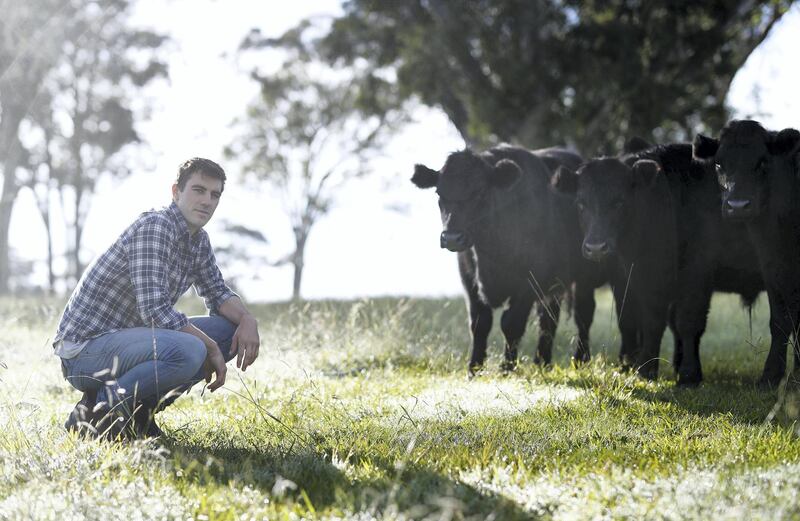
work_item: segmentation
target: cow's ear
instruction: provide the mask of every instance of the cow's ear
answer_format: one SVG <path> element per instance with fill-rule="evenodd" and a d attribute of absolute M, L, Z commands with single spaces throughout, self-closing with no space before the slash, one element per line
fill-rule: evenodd
<path fill-rule="evenodd" d="M 412 183 L 419 188 L 423 189 L 435 187 L 437 185 L 439 173 L 421 164 L 416 164 L 415 167 L 414 173 L 411 179 Z"/>
<path fill-rule="evenodd" d="M 716 154 L 719 147 L 719 139 L 711 138 L 702 134 L 697 134 L 692 145 L 694 158 L 701 160 L 713 158 Z"/>
<path fill-rule="evenodd" d="M 656 161 L 648 160 L 641 160 L 635 162 L 632 168 L 634 179 L 634 186 L 643 187 L 648 187 L 653 185 L 661 172 L 661 167 Z"/>
<path fill-rule="evenodd" d="M 510 188 L 521 176 L 521 171 L 518 165 L 514 162 L 507 159 L 503 159 L 498 162 L 489 176 L 489 183 L 496 188 Z"/>
<path fill-rule="evenodd" d="M 776 134 L 772 135 L 768 141 L 767 146 L 770 153 L 774 155 L 783 155 L 793 151 L 797 146 L 800 141 L 800 133 L 798 130 L 791 128 L 786 128 Z"/>
<path fill-rule="evenodd" d="M 623 147 L 623 154 L 631 154 L 639 152 L 647 149 L 652 147 L 652 145 L 644 139 L 638 136 L 634 136 L 628 139 L 627 139 Z"/>
<path fill-rule="evenodd" d="M 565 166 L 561 165 L 557 169 L 550 181 L 552 187 L 558 192 L 567 195 L 573 195 L 577 192 L 578 184 L 578 177 L 576 173 Z"/>

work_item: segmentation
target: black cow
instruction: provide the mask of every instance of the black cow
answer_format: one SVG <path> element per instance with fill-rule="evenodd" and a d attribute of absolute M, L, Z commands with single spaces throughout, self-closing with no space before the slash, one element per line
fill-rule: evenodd
<path fill-rule="evenodd" d="M 717 180 L 723 191 L 722 214 L 727 220 L 745 222 L 748 236 L 755 246 L 770 305 L 771 346 L 759 383 L 766 386 L 777 385 L 785 375 L 787 360 L 786 348 L 790 335 L 795 335 L 794 364 L 795 371 L 800 370 L 800 351 L 797 346 L 798 330 L 800 323 L 800 205 L 798 150 L 800 143 L 800 131 L 789 128 L 776 132 L 767 130 L 757 122 L 749 120 L 734 120 L 727 124 L 717 140 L 699 134 L 694 141 L 694 153 L 697 158 L 709 161 L 716 170 Z"/>
<path fill-rule="evenodd" d="M 417 164 L 411 181 L 419 188 L 436 188 L 443 226 L 441 246 L 458 253 L 458 265 L 468 304 L 472 337 L 472 351 L 469 368 L 471 374 L 483 365 L 486 356 L 487 340 L 493 322 L 492 309 L 508 303 L 501 320 L 501 327 L 506 340 L 504 370 L 511 370 L 516 366 L 518 344 L 523 334 L 532 306 L 537 303 L 540 331 L 535 362 L 541 364 L 551 363 L 552 345 L 560 313 L 560 300 L 574 279 L 575 283 L 575 318 L 579 331 L 579 340 L 575 355 L 578 360 L 588 360 L 588 333 L 594 310 L 593 290 L 605 281 L 597 268 L 583 264 L 574 267 L 571 259 L 579 253 L 579 238 L 576 217 L 568 215 L 573 210 L 548 189 L 552 172 L 547 165 L 580 165 L 581 157 L 563 149 L 547 149 L 533 152 L 516 147 L 500 146 L 479 154 L 468 150 L 451 153 L 440 172 Z M 580 267 L 589 269 L 580 273 Z"/>
<path fill-rule="evenodd" d="M 651 378 L 657 376 L 660 341 L 667 319 L 675 337 L 675 365 L 680 385 L 694 385 L 703 380 L 698 347 L 705 328 L 712 291 L 738 292 L 747 306 L 751 305 L 763 287 L 753 247 L 747 241 L 735 240 L 741 233 L 734 224 L 722 222 L 718 211 L 719 188 L 705 173 L 706 165 L 693 159 L 691 144 L 672 144 L 649 148 L 617 158 L 607 158 L 590 161 L 575 174 L 565 169 L 559 170 L 552 181 L 558 190 L 575 193 L 585 233 L 584 252 L 587 258 L 602 259 L 614 256 L 618 271 L 612 280 L 622 336 L 621 357 L 623 364 L 635 362 L 643 376 Z"/>

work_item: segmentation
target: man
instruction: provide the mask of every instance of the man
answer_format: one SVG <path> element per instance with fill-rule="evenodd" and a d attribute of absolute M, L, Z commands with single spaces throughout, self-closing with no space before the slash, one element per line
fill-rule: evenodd
<path fill-rule="evenodd" d="M 55 353 L 61 358 L 63 374 L 70 383 L 84 394 L 65 424 L 66 429 L 109 437 L 157 436 L 162 434 L 152 416 L 205 376 L 212 392 L 224 384 L 226 377 L 226 362 L 237 355 L 237 367 L 246 370 L 258 356 L 259 340 L 256 321 L 239 299 L 226 285 L 216 263 L 207 233 L 202 229 L 212 216 L 220 200 L 226 178 L 224 169 L 209 159 L 193 158 L 182 164 L 172 189 L 173 201 L 169 207 L 143 213 L 115 242 L 86 269 L 67 303 L 54 340 Z M 191 284 L 204 300 L 211 316 L 189 318 L 172 307 Z"/>

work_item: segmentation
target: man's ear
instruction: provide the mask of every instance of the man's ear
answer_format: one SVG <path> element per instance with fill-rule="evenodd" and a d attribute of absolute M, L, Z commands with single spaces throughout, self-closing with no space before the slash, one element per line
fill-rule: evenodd
<path fill-rule="evenodd" d="M 420 164 L 416 164 L 415 167 L 414 173 L 410 181 L 419 188 L 424 189 L 437 186 L 439 174 L 438 172 Z"/>
<path fill-rule="evenodd" d="M 643 159 L 635 162 L 632 168 L 633 171 L 634 187 L 649 187 L 653 185 L 662 171 L 660 165 L 655 161 Z"/>
<path fill-rule="evenodd" d="M 550 181 L 551 185 L 556 191 L 565 195 L 575 195 L 578 187 L 578 177 L 576 173 L 565 166 L 561 165 L 556 170 Z"/>
<path fill-rule="evenodd" d="M 797 146 L 800 141 L 800 133 L 798 130 L 791 128 L 786 128 L 771 136 L 767 143 L 767 147 L 770 153 L 774 155 L 783 155 L 793 151 Z"/>
<path fill-rule="evenodd" d="M 501 159 L 494 167 L 488 178 L 489 184 L 494 187 L 503 189 L 511 187 L 520 177 L 522 173 L 518 165 L 513 161 L 506 159 Z"/>
<path fill-rule="evenodd" d="M 178 192 L 179 191 L 178 184 L 176 183 L 172 185 L 172 193 L 173 201 L 176 201 Z"/>
<path fill-rule="evenodd" d="M 719 140 L 717 139 L 708 137 L 702 134 L 697 134 L 694 140 L 692 148 L 693 148 L 693 154 L 694 158 L 701 160 L 713 158 L 716 154 L 719 147 Z"/>

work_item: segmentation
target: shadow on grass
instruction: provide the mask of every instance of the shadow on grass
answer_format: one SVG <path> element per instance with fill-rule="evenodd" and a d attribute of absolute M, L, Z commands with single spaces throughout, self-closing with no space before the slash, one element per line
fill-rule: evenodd
<path fill-rule="evenodd" d="M 271 449 L 218 448 L 166 439 L 165 446 L 172 452 L 176 468 L 181 469 L 183 480 L 202 486 L 234 484 L 238 487 L 247 485 L 269 496 L 273 503 L 284 504 L 288 507 L 323 513 L 329 509 L 372 513 L 378 515 L 390 512 L 401 513 L 413 519 L 431 517 L 444 519 L 476 517 L 514 520 L 531 519 L 531 513 L 521 509 L 517 503 L 500 495 L 484 492 L 435 470 L 422 465 L 399 466 L 388 458 L 362 458 L 357 454 L 350 454 L 347 465 L 365 469 L 363 478 L 350 478 L 340 468 L 333 464 L 330 456 L 311 448 L 292 449 L 288 452 L 279 448 Z M 283 488 L 283 497 L 276 488 Z"/>
<path fill-rule="evenodd" d="M 752 425 L 762 424 L 775 406 L 779 396 L 776 391 L 759 390 L 752 382 L 733 383 L 732 382 L 707 382 L 696 388 L 671 387 L 655 390 L 639 387 L 635 388 L 632 392 L 632 397 L 651 402 L 670 403 L 690 413 L 702 416 L 728 415 L 737 422 Z"/>
<path fill-rule="evenodd" d="M 633 398 L 651 403 L 669 403 L 689 413 L 701 416 L 728 415 L 737 422 L 752 425 L 762 424 L 783 397 L 777 389 L 763 389 L 756 385 L 758 375 L 756 370 L 730 372 L 717 368 L 707 373 L 704 381 L 699 387 L 680 387 L 675 382 L 672 367 L 662 367 L 657 386 L 648 385 L 630 372 L 621 372 L 614 362 L 593 360 L 590 364 L 573 370 L 565 367 L 554 370 L 550 368 L 522 367 L 517 369 L 517 377 L 541 379 L 544 383 L 564 385 L 588 391 L 603 393 L 604 389 L 623 390 Z M 797 381 L 787 387 L 786 397 L 797 402 L 800 385 Z M 780 421 L 786 419 L 779 414 L 775 417 Z"/>

